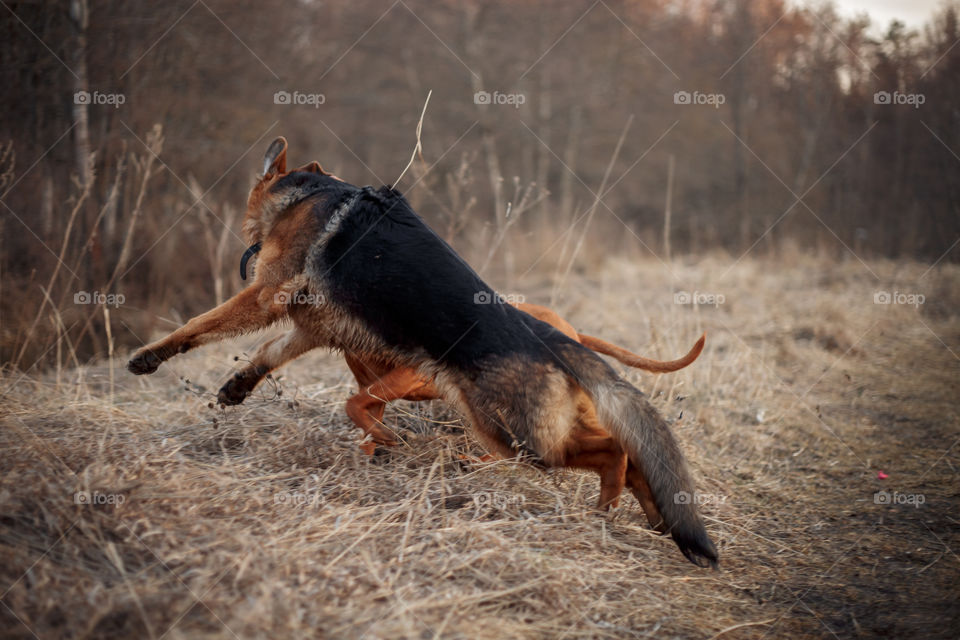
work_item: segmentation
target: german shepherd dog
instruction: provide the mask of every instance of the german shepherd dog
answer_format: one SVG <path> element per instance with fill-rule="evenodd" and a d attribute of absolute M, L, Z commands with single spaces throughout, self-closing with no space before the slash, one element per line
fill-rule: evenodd
<path fill-rule="evenodd" d="M 372 440 L 361 445 L 363 452 L 373 455 L 375 444 L 390 445 L 398 444 L 395 439 L 381 428 L 386 404 L 395 400 L 428 401 L 440 398 L 441 394 L 432 380 L 426 378 L 415 369 L 407 367 L 394 367 L 388 358 L 378 356 L 359 358 L 356 354 L 344 353 L 344 357 L 359 386 L 358 393 L 350 397 L 345 406 L 348 417 Z M 261 345 L 248 365 L 231 377 L 218 392 L 218 403 L 228 406 L 240 404 L 270 372 L 310 350 L 325 345 L 294 339 L 292 334 L 277 337 Z M 704 347 L 705 335 L 701 337 L 684 357 L 670 361 L 659 361 L 643 357 L 602 339 L 578 333 L 573 326 L 555 312 L 543 306 L 527 303 L 516 303 L 518 309 L 552 326 L 594 351 L 613 357 L 625 365 L 654 373 L 673 372 L 688 366 L 697 359 Z M 243 253 L 240 265 L 241 279 L 246 280 L 248 262 L 261 248 L 260 243 L 254 243 Z M 312 172 L 340 179 L 324 171 L 319 163 L 314 161 L 294 171 Z M 617 499 L 608 505 L 601 502 L 601 507 L 617 506 Z"/>
<path fill-rule="evenodd" d="M 356 354 L 386 358 L 395 367 L 411 367 L 434 381 L 442 397 L 459 408 L 477 436 L 493 451 L 505 457 L 521 456 L 545 466 L 560 466 L 579 457 L 582 466 L 599 470 L 602 490 L 608 476 L 615 482 L 624 476 L 643 505 L 641 485 L 646 485 L 660 519 L 659 530 L 668 531 L 683 554 L 698 566 L 716 566 L 718 555 L 694 503 L 681 497 L 694 493 L 694 484 L 674 434 L 641 392 L 624 380 L 595 353 L 551 326 L 507 304 L 446 244 L 419 218 L 400 193 L 388 186 L 360 188 L 321 173 L 305 171 L 286 172 L 286 140 L 278 137 L 266 151 L 263 175 L 252 189 L 243 226 L 249 241 L 262 247 L 253 284 L 223 304 L 195 318 L 166 337 L 137 350 L 127 365 L 132 374 L 154 373 L 164 360 L 203 344 L 258 330 L 289 317 L 295 327 L 288 339 Z M 594 407 L 602 430 L 584 436 L 582 416 Z M 624 452 L 635 469 L 623 471 Z"/>

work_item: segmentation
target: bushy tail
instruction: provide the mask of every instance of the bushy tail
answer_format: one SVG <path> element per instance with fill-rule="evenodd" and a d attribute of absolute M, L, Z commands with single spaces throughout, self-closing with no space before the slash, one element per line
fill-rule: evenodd
<path fill-rule="evenodd" d="M 600 422 L 626 450 L 630 459 L 638 468 L 646 479 L 665 526 L 685 557 L 698 566 L 716 566 L 718 559 L 717 550 L 708 535 L 694 500 L 694 484 L 679 446 L 668 426 L 643 393 L 621 378 L 600 358 L 578 345 L 566 344 L 555 350 L 594 402 Z"/>
<path fill-rule="evenodd" d="M 696 360 L 704 348 L 705 340 L 705 333 L 700 338 L 686 355 L 678 359 L 667 361 L 654 360 L 635 354 L 628 350 L 599 338 L 583 334 L 578 334 L 580 342 L 585 346 L 593 351 L 613 357 L 625 365 L 655 373 L 664 373 L 676 371 L 686 367 Z"/>

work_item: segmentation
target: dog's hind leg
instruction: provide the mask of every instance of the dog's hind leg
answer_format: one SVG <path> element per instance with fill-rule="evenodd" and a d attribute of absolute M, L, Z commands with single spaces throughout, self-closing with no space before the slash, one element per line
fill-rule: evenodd
<path fill-rule="evenodd" d="M 218 403 L 226 405 L 234 405 L 242 403 L 245 399 L 268 373 L 314 348 L 320 346 L 313 335 L 298 328 L 295 328 L 285 334 L 272 339 L 260 346 L 249 365 L 233 375 L 218 392 Z"/>
<path fill-rule="evenodd" d="M 618 442 L 600 425 L 593 403 L 586 394 L 579 392 L 577 396 L 577 411 L 575 424 L 566 437 L 565 456 L 561 463 L 565 467 L 581 468 L 596 471 L 600 477 L 601 488 L 597 508 L 604 510 L 618 506 L 620 493 L 624 490 L 627 465 L 627 454 Z"/>
<path fill-rule="evenodd" d="M 371 436 L 375 443 L 392 446 L 397 444 L 396 438 L 385 426 L 382 421 L 386 404 L 397 399 L 427 400 L 438 398 L 439 394 L 432 382 L 413 369 L 402 367 L 388 372 L 373 383 L 362 387 L 358 393 L 347 400 L 346 411 L 351 420 L 367 434 Z M 364 452 L 373 453 L 373 446 L 364 447 Z"/>
<path fill-rule="evenodd" d="M 627 467 L 627 456 L 618 443 L 608 435 L 588 435 L 576 437 L 571 446 L 573 450 L 563 461 L 562 466 L 591 470 L 598 473 L 601 485 L 597 508 L 604 510 L 618 506 L 620 495 L 625 485 L 625 478 Z"/>
<path fill-rule="evenodd" d="M 287 314 L 288 306 L 276 295 L 283 292 L 281 288 L 253 284 L 219 306 L 190 320 L 187 324 L 160 340 L 145 346 L 138 350 L 127 364 L 128 370 L 137 375 L 153 373 L 167 359 L 201 345 L 264 328 Z"/>
<path fill-rule="evenodd" d="M 638 468 L 632 462 L 628 462 L 625 479 L 626 479 L 626 484 L 637 499 L 641 506 L 652 528 L 661 533 L 666 533 L 667 529 L 660 513 L 656 506 L 652 492 L 646 479 Z"/>

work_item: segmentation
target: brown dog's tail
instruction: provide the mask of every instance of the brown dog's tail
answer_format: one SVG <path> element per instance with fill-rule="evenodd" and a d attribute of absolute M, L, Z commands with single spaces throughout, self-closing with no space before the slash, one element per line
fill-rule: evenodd
<path fill-rule="evenodd" d="M 643 393 L 618 376 L 612 368 L 595 355 L 580 346 L 567 343 L 556 347 L 555 351 L 573 376 L 594 402 L 600 422 L 625 449 L 632 463 L 638 467 L 648 484 L 664 525 L 685 557 L 698 566 L 716 566 L 718 559 L 717 551 L 707 532 L 697 508 L 694 484 L 679 446 L 667 424 L 646 398 Z"/>
<path fill-rule="evenodd" d="M 578 334 L 579 340 L 584 346 L 596 352 L 613 357 L 625 365 L 654 373 L 664 373 L 676 371 L 686 367 L 695 361 L 702 352 L 705 342 L 705 333 L 701 337 L 686 355 L 678 359 L 667 361 L 654 360 L 635 354 L 628 350 L 596 337 L 582 334 Z"/>

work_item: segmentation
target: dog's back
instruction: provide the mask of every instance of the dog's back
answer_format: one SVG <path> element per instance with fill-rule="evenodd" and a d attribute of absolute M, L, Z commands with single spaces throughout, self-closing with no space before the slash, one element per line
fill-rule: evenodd
<path fill-rule="evenodd" d="M 551 360 L 541 344 L 531 339 L 530 324 L 541 325 L 541 330 L 562 334 L 501 300 L 459 256 L 420 219 L 401 195 L 384 187 L 379 190 L 364 189 L 349 215 L 340 221 L 338 230 L 313 252 L 307 268 L 312 280 L 323 282 L 330 300 L 364 321 L 367 327 L 388 345 L 408 351 L 420 351 L 428 358 L 467 373 L 474 371 L 485 358 L 498 355 L 523 353 L 535 362 Z"/>

